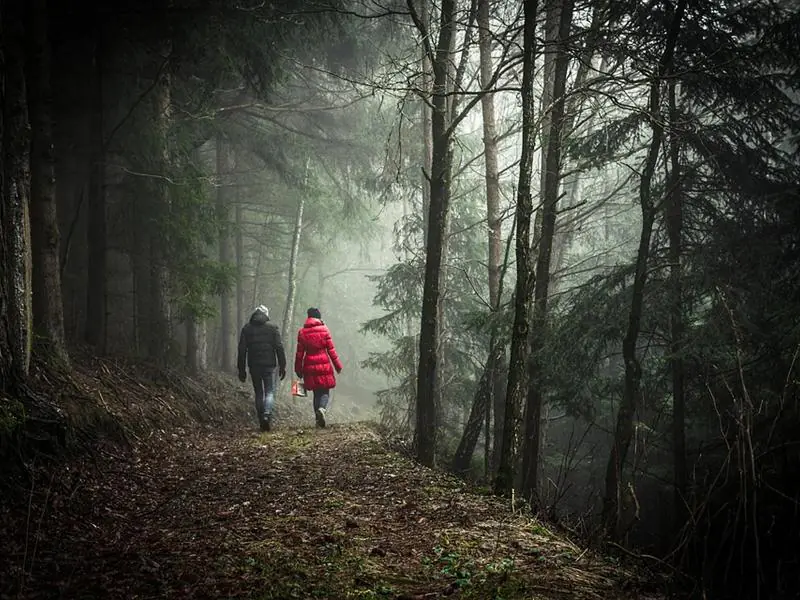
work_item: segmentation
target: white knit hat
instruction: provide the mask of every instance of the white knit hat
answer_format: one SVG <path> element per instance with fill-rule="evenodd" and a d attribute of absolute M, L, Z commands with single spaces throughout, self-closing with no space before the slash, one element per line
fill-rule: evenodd
<path fill-rule="evenodd" d="M 269 310 L 267 306 L 262 304 L 255 308 L 255 312 L 259 312 L 264 313 L 268 318 L 269 314 Z"/>

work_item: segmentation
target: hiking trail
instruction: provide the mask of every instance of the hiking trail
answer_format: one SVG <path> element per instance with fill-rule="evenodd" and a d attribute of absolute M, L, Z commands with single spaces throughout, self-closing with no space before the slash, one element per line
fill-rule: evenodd
<path fill-rule="evenodd" d="M 124 457 L 109 451 L 73 463 L 32 483 L 26 514 L 0 513 L 9 572 L 0 582 L 1 598 L 245 598 L 264 599 L 319 598 L 417 599 L 428 598 L 492 598 L 593 599 L 645 597 L 623 591 L 636 578 L 605 560 L 552 534 L 537 521 L 512 512 L 507 502 L 469 489 L 460 480 L 420 466 L 388 448 L 370 425 L 357 423 L 323 428 L 280 428 L 264 435 L 247 430 L 173 433 L 166 442 L 148 445 L 145 440 Z"/>

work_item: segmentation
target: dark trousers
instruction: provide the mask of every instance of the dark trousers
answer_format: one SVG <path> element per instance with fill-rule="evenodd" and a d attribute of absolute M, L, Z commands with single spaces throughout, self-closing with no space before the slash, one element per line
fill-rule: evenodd
<path fill-rule="evenodd" d="M 330 390 L 326 388 L 322 388 L 318 389 L 313 389 L 313 406 L 315 411 L 320 408 L 327 410 L 328 405 L 330 397 Z"/>
<path fill-rule="evenodd" d="M 275 398 L 275 386 L 274 367 L 251 367 L 250 372 L 254 389 L 256 411 L 259 422 L 264 422 L 268 416 L 272 414 Z"/>

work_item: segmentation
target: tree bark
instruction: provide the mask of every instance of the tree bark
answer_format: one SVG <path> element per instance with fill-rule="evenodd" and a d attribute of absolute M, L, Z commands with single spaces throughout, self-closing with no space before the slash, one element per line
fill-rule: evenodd
<path fill-rule="evenodd" d="M 665 48 L 650 88 L 648 114 L 652 135 L 640 182 L 639 194 L 642 216 L 642 227 L 637 255 L 628 324 L 622 347 L 625 369 L 623 397 L 618 411 L 613 443 L 606 470 L 602 517 L 606 534 L 618 540 L 624 532 L 619 531 L 621 500 L 623 492 L 622 471 L 633 434 L 635 413 L 640 405 L 641 387 L 641 369 L 636 350 L 641 323 L 644 292 L 646 282 L 651 236 L 657 208 L 652 198 L 652 183 L 664 135 L 661 106 L 661 88 L 663 79 L 669 72 L 681 22 L 686 6 L 686 0 L 678 0 L 665 43 Z"/>
<path fill-rule="evenodd" d="M 191 373 L 197 374 L 207 369 L 207 327 L 206 322 L 195 316 L 188 316 L 186 323 L 186 334 L 187 338 L 186 347 L 186 366 Z"/>
<path fill-rule="evenodd" d="M 570 60 L 567 45 L 571 28 L 574 0 L 549 0 L 547 5 L 546 42 L 550 47 L 547 52 L 552 54 L 552 82 L 545 82 L 545 88 L 550 87 L 552 102 L 547 111 L 549 116 L 545 120 L 547 129 L 543 138 L 544 167 L 542 171 L 542 230 L 537 257 L 532 327 L 530 334 L 530 348 L 529 377 L 525 417 L 525 432 L 523 453 L 522 496 L 532 502 L 537 493 L 539 455 L 541 432 L 541 413 L 544 394 L 543 367 L 543 345 L 546 331 L 551 255 L 555 228 L 561 176 L 561 152 L 565 110 L 565 98 L 567 74 Z"/>
<path fill-rule="evenodd" d="M 87 275 L 85 340 L 98 354 L 104 354 L 106 349 L 107 299 L 106 283 L 106 253 L 107 239 L 105 169 L 103 77 L 103 58 L 105 51 L 100 24 L 96 24 L 94 34 L 93 63 L 92 74 L 90 139 L 91 143 L 87 198 Z"/>
<path fill-rule="evenodd" d="M 296 298 L 297 282 L 297 269 L 302 232 L 306 193 L 301 193 L 294 224 L 287 285 L 287 295 L 283 321 L 281 331 L 282 339 L 285 343 L 289 338 L 294 316 Z M 307 160 L 306 167 L 305 183 L 307 183 L 308 179 L 308 172 L 310 165 Z"/>
<path fill-rule="evenodd" d="M 236 322 L 238 327 L 243 327 L 245 316 L 244 299 L 244 253 L 243 230 L 243 212 L 240 195 L 236 193 L 235 220 L 235 248 L 236 270 Z"/>
<path fill-rule="evenodd" d="M 490 343 L 490 352 L 477 389 L 465 427 L 451 465 L 451 470 L 457 474 L 465 474 L 469 471 L 475 447 L 480 436 L 492 399 L 493 393 L 492 388 L 497 370 L 497 363 L 503 358 L 504 350 L 501 344 L 497 344 L 494 336 Z"/>
<path fill-rule="evenodd" d="M 670 366 L 672 383 L 673 409 L 674 498 L 676 526 L 684 523 L 688 513 L 687 496 L 688 470 L 686 461 L 684 363 L 681 355 L 684 344 L 683 297 L 681 265 L 682 243 L 682 201 L 679 138 L 677 128 L 679 119 L 676 102 L 676 87 L 675 80 L 671 79 L 668 86 L 669 120 L 669 149 L 670 167 L 667 179 L 666 227 L 669 243 L 668 253 L 669 265 L 670 317 Z"/>
<path fill-rule="evenodd" d="M 33 262 L 32 294 L 34 331 L 37 337 L 37 349 L 63 365 L 68 365 L 68 356 L 65 343 L 60 260 L 60 242 L 57 211 L 54 138 L 53 132 L 50 47 L 48 33 L 48 17 L 47 0 L 32 0 L 28 11 L 29 35 L 29 60 L 27 64 L 28 106 L 32 133 L 31 142 L 31 246 Z"/>
<path fill-rule="evenodd" d="M 171 158 L 168 144 L 168 140 L 171 118 L 171 79 L 166 69 L 164 69 L 153 91 L 154 129 L 158 148 L 159 176 L 155 180 L 156 193 L 152 207 L 152 225 L 150 229 L 150 293 L 149 302 L 151 331 L 148 337 L 148 355 L 161 362 L 167 358 L 172 338 L 169 296 L 168 244 L 167 233 L 161 225 L 169 218 L 170 208 L 170 185 L 168 179 Z"/>
<path fill-rule="evenodd" d="M 488 234 L 488 281 L 490 310 L 497 316 L 501 302 L 501 275 L 503 247 L 502 236 L 502 219 L 494 94 L 488 90 L 493 76 L 492 47 L 492 34 L 490 26 L 490 0 L 479 0 L 477 9 L 480 71 L 480 84 L 485 93 L 481 98 L 486 189 L 486 199 Z M 492 371 L 489 376 L 491 381 L 490 402 L 485 409 L 487 452 L 490 445 L 489 431 L 492 411 L 495 415 L 494 440 L 494 457 L 498 456 L 501 448 L 503 427 L 503 415 L 502 372 L 506 366 L 505 345 L 500 339 L 495 325 L 490 341 L 489 356 L 496 356 L 496 360 L 491 362 Z M 494 471 L 487 461 L 487 469 Z"/>
<path fill-rule="evenodd" d="M 452 157 L 447 95 L 450 66 L 451 43 L 454 32 L 455 0 L 443 0 L 440 11 L 440 31 L 435 53 L 432 61 L 434 76 L 432 99 L 432 132 L 433 150 L 431 171 L 429 220 L 419 348 L 419 360 L 417 384 L 416 436 L 418 461 L 427 466 L 434 466 L 436 459 L 436 436 L 437 420 L 436 401 L 439 337 L 439 311 L 441 284 L 441 272 L 449 206 Z"/>
<path fill-rule="evenodd" d="M 219 229 L 219 260 L 222 265 L 231 265 L 233 261 L 230 234 L 230 194 L 231 150 L 228 142 L 222 134 L 218 134 L 216 141 L 217 180 L 216 201 L 216 213 Z M 225 372 L 230 372 L 234 369 L 233 356 L 233 350 L 234 330 L 232 322 L 232 311 L 231 294 L 229 290 L 223 290 L 220 299 L 220 321 L 221 327 L 220 336 L 220 368 Z"/>
<path fill-rule="evenodd" d="M 4 277 L 2 283 L 4 304 L 0 304 L 0 317 L 4 322 L 3 336 L 8 347 L 7 354 L 2 357 L 4 376 L 3 386 L 28 377 L 32 339 L 31 274 L 29 207 L 30 180 L 29 151 L 30 130 L 27 108 L 27 94 L 24 67 L 24 19 L 22 3 L 10 3 L 0 6 L 0 19 L 3 69 L 2 122 L 2 207 L 0 259 Z"/>
<path fill-rule="evenodd" d="M 11 386 L 13 366 L 12 343 L 10 331 L 9 315 L 5 307 L 10 305 L 11 289 L 8 284 L 10 279 L 9 266 L 10 262 L 8 254 L 8 236 L 15 228 L 7 207 L 5 183 L 6 178 L 5 133 L 5 98 L 0 96 L 0 391 L 7 391 Z M 4 21 L 6 17 L 4 7 L 0 4 L 0 89 L 6 90 L 6 66 L 5 62 L 6 44 Z"/>
<path fill-rule="evenodd" d="M 528 342 L 530 303 L 532 287 L 530 231 L 533 208 L 531 192 L 531 178 L 536 130 L 533 86 L 535 75 L 537 0 L 524 0 L 522 104 L 522 144 L 518 185 L 516 215 L 516 252 L 517 274 L 514 303 L 515 310 L 504 416 L 504 430 L 497 474 L 494 484 L 495 492 L 502 494 L 510 494 L 515 483 L 522 401 L 527 385 L 528 371 L 527 366 L 529 350 Z"/>
<path fill-rule="evenodd" d="M 421 74 L 421 85 L 422 103 L 421 107 L 422 117 L 422 127 L 423 149 L 421 186 L 422 192 L 423 240 L 427 247 L 430 206 L 431 178 L 433 150 L 432 129 L 432 107 L 430 101 L 434 81 L 432 58 L 423 45 L 421 63 L 422 67 Z M 426 31 L 430 31 L 430 9 L 427 0 L 420 0 L 419 17 Z"/>

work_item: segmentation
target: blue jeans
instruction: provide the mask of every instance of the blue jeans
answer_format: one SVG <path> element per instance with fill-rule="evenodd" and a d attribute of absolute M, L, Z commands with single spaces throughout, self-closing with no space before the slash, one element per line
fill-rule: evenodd
<path fill-rule="evenodd" d="M 275 398 L 275 385 L 274 368 L 270 367 L 252 367 L 250 372 L 254 389 L 256 411 L 259 422 L 264 422 L 268 416 L 272 414 Z"/>
<path fill-rule="evenodd" d="M 327 409 L 330 398 L 330 390 L 326 388 L 313 389 L 313 405 L 315 413 L 318 408 Z"/>

